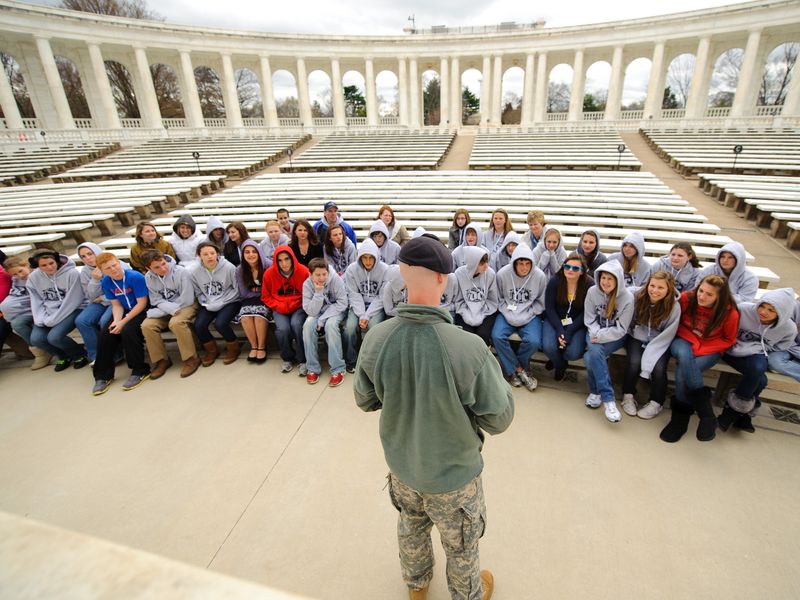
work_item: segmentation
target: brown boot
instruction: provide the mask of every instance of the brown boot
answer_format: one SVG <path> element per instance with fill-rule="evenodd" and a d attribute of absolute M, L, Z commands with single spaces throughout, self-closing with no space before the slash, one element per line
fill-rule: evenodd
<path fill-rule="evenodd" d="M 426 600 L 428 592 L 428 586 L 418 589 L 409 588 L 409 600 Z"/>
<path fill-rule="evenodd" d="M 482 581 L 482 590 L 483 588 L 482 600 L 490 600 L 492 596 L 493 592 L 494 583 L 493 574 L 488 570 L 483 570 L 479 573 Z"/>
<path fill-rule="evenodd" d="M 169 358 L 165 359 L 162 359 L 157 362 L 151 371 L 150 379 L 154 380 L 159 378 L 163 376 L 166 370 L 172 366 L 173 364 Z"/>
<path fill-rule="evenodd" d="M 34 361 L 31 366 L 31 370 L 37 370 L 42 369 L 46 367 L 50 364 L 52 357 L 50 354 L 36 347 L 30 347 L 30 350 L 34 357 Z"/>
<path fill-rule="evenodd" d="M 28 346 L 22 338 L 17 333 L 11 332 L 7 338 L 5 343 L 13 350 L 19 360 L 26 360 L 34 358 L 34 357 L 30 351 Z"/>
<path fill-rule="evenodd" d="M 217 345 L 215 341 L 210 341 L 203 344 L 203 347 L 206 353 L 202 360 L 202 366 L 205 367 L 211 366 L 215 361 L 218 355 L 218 350 Z"/>
<path fill-rule="evenodd" d="M 191 375 L 199 368 L 200 364 L 199 358 L 195 355 L 185 361 L 184 362 L 180 375 L 181 378 L 189 377 Z"/>
<path fill-rule="evenodd" d="M 230 364 L 238 359 L 240 351 L 240 344 L 237 340 L 232 342 L 225 342 L 226 348 L 226 352 L 223 358 L 223 364 Z"/>

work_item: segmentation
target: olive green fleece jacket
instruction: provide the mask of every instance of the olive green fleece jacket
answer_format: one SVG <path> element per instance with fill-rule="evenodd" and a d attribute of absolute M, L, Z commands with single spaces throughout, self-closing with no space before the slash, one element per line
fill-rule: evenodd
<path fill-rule="evenodd" d="M 484 467 L 481 452 L 484 431 L 493 434 L 501 433 L 510 425 L 514 414 L 513 396 L 496 360 L 479 337 L 455 326 L 448 311 L 435 307 L 411 304 L 398 306 L 397 316 L 370 329 L 362 344 L 355 373 L 354 392 L 358 406 L 365 411 L 382 410 L 379 427 L 386 461 L 393 475 L 419 492 L 439 493 L 460 489 L 480 473 Z"/>

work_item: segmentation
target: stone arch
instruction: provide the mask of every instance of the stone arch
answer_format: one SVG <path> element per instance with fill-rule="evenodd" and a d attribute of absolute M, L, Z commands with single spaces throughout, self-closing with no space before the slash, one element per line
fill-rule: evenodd
<path fill-rule="evenodd" d="M 775 105 L 783 105 L 789 88 L 789 83 L 793 77 L 797 77 L 799 73 L 797 63 L 800 52 L 800 40 L 782 42 L 774 47 L 767 56 L 763 69 L 757 104 L 766 106 Z"/>
<path fill-rule="evenodd" d="M 9 81 L 19 113 L 21 118 L 36 118 L 35 112 L 22 70 L 19 63 L 11 54 L 4 52 L 0 52 L 0 63 L 2 63 L 3 74 Z M 2 107 L 0 107 L 0 112 L 2 112 Z"/>
<path fill-rule="evenodd" d="M 482 72 L 473 66 L 461 72 L 460 85 L 462 92 L 462 96 L 460 104 L 461 108 L 461 124 L 466 125 L 479 125 L 484 106 L 485 100 L 481 94 L 481 85 L 483 78 Z M 477 98 L 477 104 L 473 101 Z"/>
<path fill-rule="evenodd" d="M 312 117 L 317 118 L 329 118 L 333 117 L 334 113 L 332 98 L 332 81 L 327 72 L 317 69 L 308 73 L 308 79 L 309 101 L 311 105 Z"/>
<path fill-rule="evenodd" d="M 263 118 L 263 96 L 260 81 L 256 73 L 252 69 L 245 67 L 234 70 L 234 79 L 241 116 L 244 118 Z"/>
<path fill-rule="evenodd" d="M 354 70 L 348 70 L 342 75 L 343 92 L 345 99 L 345 111 L 346 117 L 367 117 L 366 96 L 366 81 L 364 75 L 358 71 Z"/>
<path fill-rule="evenodd" d="M 524 89 L 524 82 L 525 72 L 520 66 L 512 66 L 504 72 L 502 76 L 501 93 L 501 124 L 520 124 Z"/>
<path fill-rule="evenodd" d="M 569 64 L 565 63 L 561 63 L 554 66 L 550 71 L 548 77 L 548 84 L 547 101 L 546 105 L 548 113 L 568 113 L 570 102 L 573 72 L 573 67 Z"/>
<path fill-rule="evenodd" d="M 104 60 L 105 67 L 111 88 L 112 93 L 117 109 L 118 114 L 120 118 L 127 118 L 136 119 L 140 118 L 140 113 L 134 87 L 134 81 L 127 67 L 121 63 L 115 60 Z"/>
<path fill-rule="evenodd" d="M 175 70 L 172 66 L 162 63 L 155 63 L 150 65 L 150 71 L 159 107 L 160 114 L 162 118 L 185 118 L 185 111 L 183 103 L 183 98 L 177 74 Z"/>
<path fill-rule="evenodd" d="M 623 77 L 623 85 L 620 100 L 621 110 L 643 110 L 647 95 L 650 75 L 652 68 L 652 62 L 650 58 L 644 57 L 638 57 L 633 59 L 627 64 Z"/>
<path fill-rule="evenodd" d="M 298 95 L 296 79 L 293 73 L 285 69 L 278 69 L 272 74 L 273 90 L 278 118 L 300 118 Z"/>
<path fill-rule="evenodd" d="M 399 79 L 396 72 L 386 69 L 379 72 L 376 76 L 376 82 L 377 108 L 379 117 L 397 117 L 399 114 Z"/>
<path fill-rule="evenodd" d="M 420 76 L 422 95 L 422 99 L 423 125 L 439 125 L 441 113 L 441 94 L 440 85 L 441 81 L 439 73 L 436 69 L 428 68 L 423 71 Z"/>
<path fill-rule="evenodd" d="M 604 60 L 599 60 L 591 64 L 585 72 L 583 111 L 586 112 L 601 112 L 605 111 L 611 74 L 611 64 Z"/>
<path fill-rule="evenodd" d="M 723 51 L 714 62 L 711 76 L 707 101 L 707 107 L 731 107 L 737 90 L 739 77 L 744 55 L 744 49 L 735 47 Z"/>
<path fill-rule="evenodd" d="M 92 117 L 91 112 L 84 89 L 79 70 L 74 61 L 67 57 L 60 55 L 53 55 L 58 69 L 63 89 L 69 105 L 73 119 L 88 119 Z"/>
<path fill-rule="evenodd" d="M 674 57 L 667 68 L 666 86 L 673 92 L 677 105 L 675 108 L 685 108 L 688 98 L 691 85 L 696 56 L 691 53 L 683 53 Z M 668 105 L 664 108 L 670 108 Z"/>

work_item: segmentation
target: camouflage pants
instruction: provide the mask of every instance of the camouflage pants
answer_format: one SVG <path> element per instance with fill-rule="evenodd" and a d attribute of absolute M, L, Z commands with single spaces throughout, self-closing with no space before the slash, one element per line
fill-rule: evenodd
<path fill-rule="evenodd" d="M 389 473 L 389 496 L 398 513 L 398 538 L 402 575 L 409 588 L 419 589 L 427 586 L 432 578 L 434 561 L 430 532 L 434 523 L 438 529 L 447 559 L 446 573 L 449 591 L 453 600 L 480 600 L 482 595 L 478 543 L 485 530 L 485 503 L 480 475 L 461 488 L 450 492 L 434 494 L 417 492 Z"/>

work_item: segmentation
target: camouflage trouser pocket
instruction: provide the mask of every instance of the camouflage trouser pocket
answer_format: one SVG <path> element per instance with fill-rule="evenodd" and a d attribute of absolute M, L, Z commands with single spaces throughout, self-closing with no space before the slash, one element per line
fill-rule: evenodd
<path fill-rule="evenodd" d="M 468 549 L 474 546 L 477 546 L 478 542 L 485 532 L 486 522 L 485 508 L 481 509 L 473 505 L 460 508 L 463 515 L 461 529 L 462 545 L 463 549 Z"/>
<path fill-rule="evenodd" d="M 396 498 L 393 487 L 391 472 L 387 476 L 387 482 L 386 487 L 387 487 L 391 503 L 398 512 L 402 512 L 401 506 Z"/>

